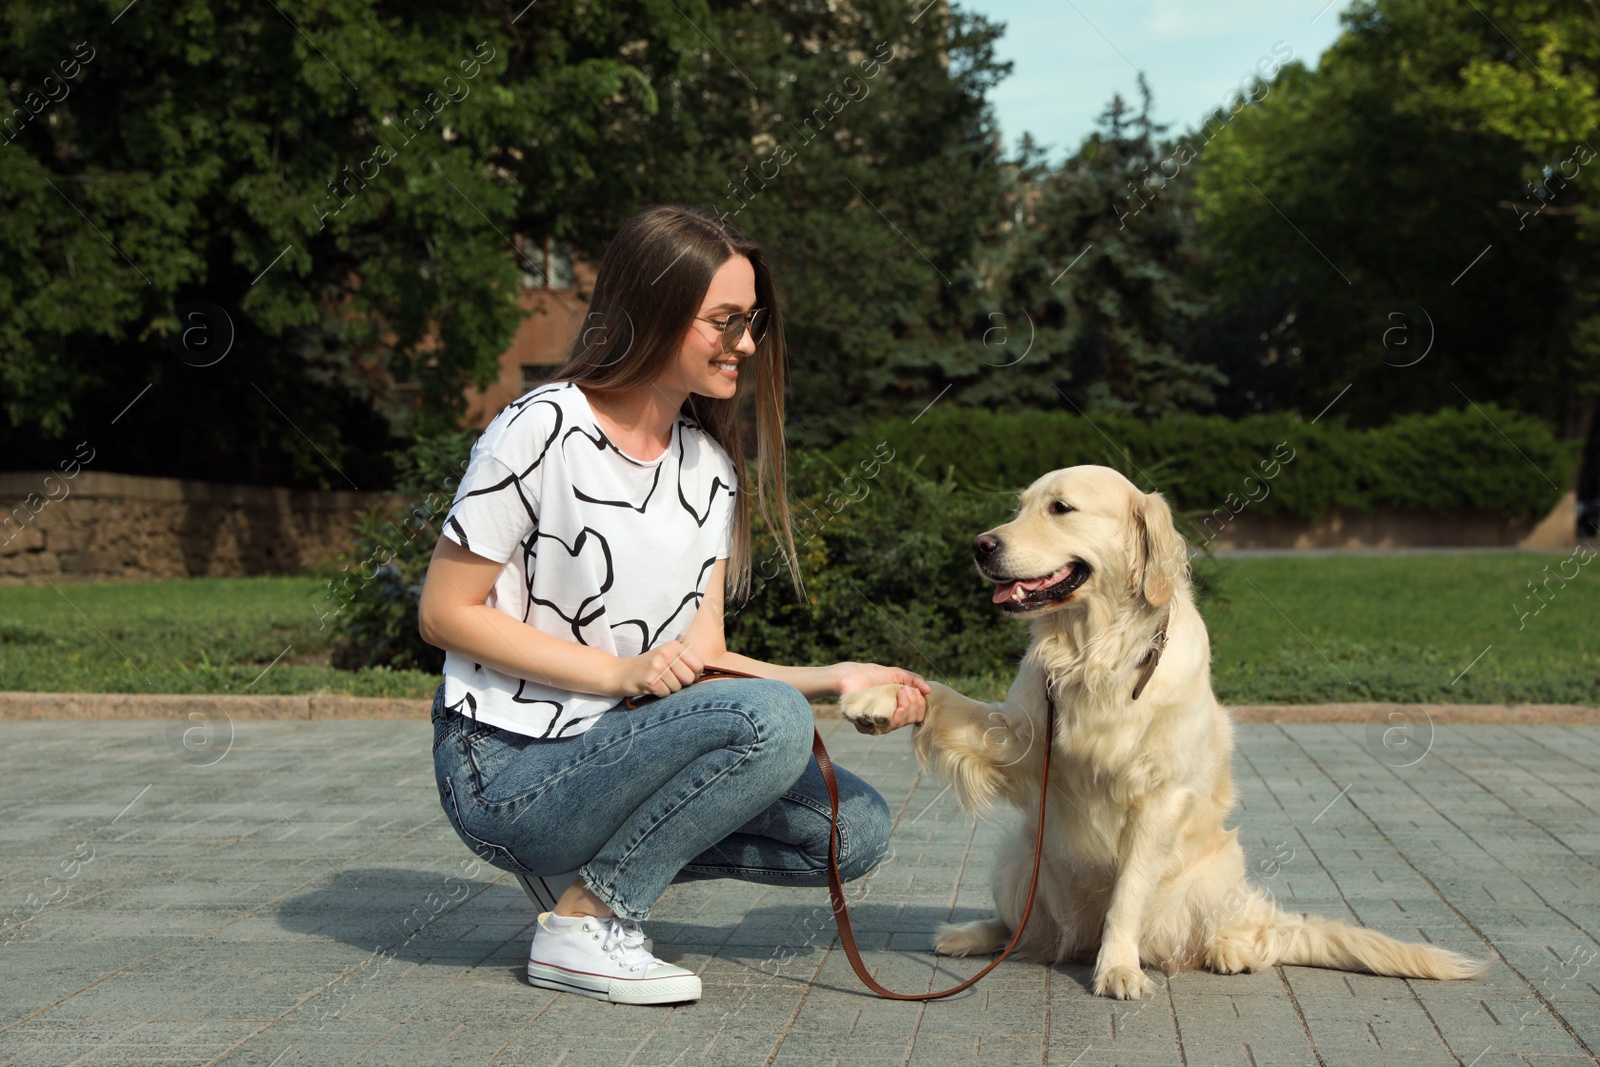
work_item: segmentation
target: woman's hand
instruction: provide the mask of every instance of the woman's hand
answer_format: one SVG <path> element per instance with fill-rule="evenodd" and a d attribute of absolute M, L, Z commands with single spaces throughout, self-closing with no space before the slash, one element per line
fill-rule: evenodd
<path fill-rule="evenodd" d="M 617 665 L 612 687 L 613 695 L 628 697 L 649 695 L 663 697 L 680 690 L 693 682 L 705 666 L 704 660 L 680 642 L 673 640 L 637 656 L 616 658 Z"/>
<path fill-rule="evenodd" d="M 845 662 L 834 664 L 828 669 L 833 675 L 837 693 L 841 696 L 878 685 L 899 684 L 895 710 L 891 720 L 890 729 L 924 721 L 927 710 L 926 695 L 931 692 L 931 686 L 922 676 L 909 670 L 870 663 Z"/>

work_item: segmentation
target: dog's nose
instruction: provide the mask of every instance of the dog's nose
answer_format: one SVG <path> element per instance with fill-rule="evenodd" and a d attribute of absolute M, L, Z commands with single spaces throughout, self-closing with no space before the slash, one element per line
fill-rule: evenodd
<path fill-rule="evenodd" d="M 989 533 L 985 533 L 974 538 L 973 545 L 976 558 L 982 561 L 993 555 L 1001 546 L 1001 542 L 999 538 Z"/>

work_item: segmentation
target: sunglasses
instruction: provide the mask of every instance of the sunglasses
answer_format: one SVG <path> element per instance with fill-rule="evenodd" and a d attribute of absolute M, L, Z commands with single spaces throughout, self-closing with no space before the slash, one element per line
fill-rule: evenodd
<path fill-rule="evenodd" d="M 743 312 L 736 313 L 723 320 L 718 320 L 702 317 L 695 317 L 697 321 L 705 321 L 719 328 L 723 353 L 731 353 L 739 343 L 747 327 L 754 342 L 759 344 L 765 336 L 770 319 L 765 308 L 756 308 L 747 313 Z"/>

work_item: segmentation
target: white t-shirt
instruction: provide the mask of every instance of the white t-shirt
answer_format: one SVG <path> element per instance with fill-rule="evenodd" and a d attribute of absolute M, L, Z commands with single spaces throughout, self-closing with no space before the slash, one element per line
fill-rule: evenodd
<path fill-rule="evenodd" d="M 729 556 L 736 474 L 728 454 L 686 413 L 675 420 L 670 444 L 660 458 L 646 463 L 623 453 L 599 428 L 584 392 L 571 382 L 555 382 L 535 389 L 500 411 L 473 446 L 468 466 L 443 525 L 443 535 L 475 554 L 505 564 L 485 603 L 544 632 L 627 658 L 684 635 L 703 597 L 714 561 Z M 571 691 L 504 674 L 449 650 L 444 663 L 444 703 L 450 709 L 507 730 L 539 738 L 570 737 L 585 731 L 620 698 Z"/>

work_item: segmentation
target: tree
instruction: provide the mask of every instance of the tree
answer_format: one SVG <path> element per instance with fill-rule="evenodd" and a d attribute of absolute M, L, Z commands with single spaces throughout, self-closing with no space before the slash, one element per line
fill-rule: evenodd
<path fill-rule="evenodd" d="M 1223 409 L 1296 408 L 1310 416 L 1350 388 L 1339 412 L 1360 423 L 1377 424 L 1400 412 L 1430 410 L 1490 399 L 1540 415 L 1572 435 L 1581 429 L 1585 396 L 1596 384 L 1593 327 L 1596 247 L 1582 189 L 1562 190 L 1563 202 L 1531 219 L 1528 180 L 1570 153 L 1585 107 L 1593 118 L 1595 24 L 1587 13 L 1512 0 L 1460 6 L 1430 0 L 1362 0 L 1344 15 L 1345 31 L 1312 73 L 1296 62 L 1283 69 L 1270 97 L 1239 115 L 1205 150 L 1196 184 L 1209 283 L 1223 299 L 1203 343 L 1235 382 Z M 1566 87 L 1537 99 L 1526 60 L 1496 27 L 1520 27 Z M 1558 64 L 1551 49 L 1583 46 Z"/>
<path fill-rule="evenodd" d="M 374 488 L 388 483 L 387 444 L 457 422 L 465 386 L 488 384 L 517 321 L 518 273 L 540 269 L 514 242 L 551 234 L 595 262 L 620 223 L 650 202 L 680 200 L 718 207 L 775 250 L 792 307 L 798 436 L 836 436 L 850 421 L 839 410 L 895 386 L 882 372 L 891 348 L 927 323 L 942 330 L 969 283 L 964 272 L 997 208 L 993 127 L 982 96 L 999 72 L 988 47 L 996 31 L 980 18 L 874 0 L 857 6 L 633 0 L 507 9 L 476 3 L 380 9 L 347 0 L 317 0 L 284 12 L 231 0 L 184 0 L 160 13 L 72 1 L 35 10 L 8 4 L 0 33 L 21 85 L 9 125 L 0 122 L 0 379 L 8 431 L 0 434 L 8 466 L 50 465 L 77 439 L 113 440 L 116 469 L 274 484 Z M 777 141 L 806 139 L 764 190 L 748 179 Z M 421 410 L 413 412 L 393 383 L 420 382 Z M 232 348 L 218 363 L 205 363 L 231 328 Z"/>
<path fill-rule="evenodd" d="M 1187 282 L 1193 262 L 1189 197 L 1154 169 L 1171 158 L 1172 148 L 1157 138 L 1164 128 L 1151 120 L 1149 88 L 1141 74 L 1139 110 L 1115 95 L 1076 154 L 1057 168 L 1042 165 L 1031 139 L 1024 139 L 1016 160 L 1007 164 L 1012 177 L 1005 196 L 1016 217 L 997 236 L 984 272 L 987 289 L 973 305 L 965 332 L 932 352 L 927 362 L 937 368 L 955 403 L 996 407 L 1015 405 L 1129 412 L 1147 416 L 1209 407 L 1220 373 L 1186 356 L 1192 331 L 1206 307 Z"/>
<path fill-rule="evenodd" d="M 622 95 L 654 100 L 636 71 L 618 58 L 565 58 L 568 40 L 583 40 L 576 15 L 551 11 L 530 43 L 502 10 L 482 4 L 412 6 L 401 16 L 348 0 L 319 0 L 290 14 L 232 0 L 186 0 L 159 13 L 131 6 L 108 21 L 104 4 L 67 3 L 27 12 L 10 4 L 2 33 L 27 86 L 62 98 L 18 124 L 0 150 L 0 295 L 8 309 L 0 333 L 6 416 L 17 438 L 115 437 L 118 469 L 296 484 L 384 485 L 383 444 L 407 420 L 389 385 L 414 376 L 423 382 L 422 425 L 452 421 L 463 386 L 489 381 L 516 320 L 517 266 L 507 240 L 518 224 L 518 182 L 493 160 L 543 135 L 550 143 L 519 177 L 560 175 L 583 156 L 582 134 L 604 124 L 608 107 Z M 211 367 L 188 366 L 168 348 L 174 337 L 220 342 L 231 320 L 233 349 Z M 673 13 L 661 32 L 682 40 L 691 30 Z M 177 311 L 198 299 L 221 309 L 197 317 Z"/>
<path fill-rule="evenodd" d="M 854 5 L 763 5 L 730 22 L 719 47 L 757 84 L 755 90 L 712 63 L 700 88 L 752 106 L 711 108 L 718 125 L 699 132 L 714 145 L 732 146 L 733 153 L 716 160 L 713 181 L 668 186 L 686 198 L 698 190 L 772 251 L 786 296 L 790 353 L 790 437 L 801 445 L 829 444 L 845 435 L 866 413 L 915 413 L 941 388 L 938 366 L 952 343 L 973 366 L 981 350 L 962 341 L 982 292 L 980 264 L 1006 214 L 998 131 L 985 94 L 1010 68 L 994 60 L 995 23 L 945 7 L 872 0 Z M 664 169 L 688 153 L 669 139 L 657 155 Z"/>

